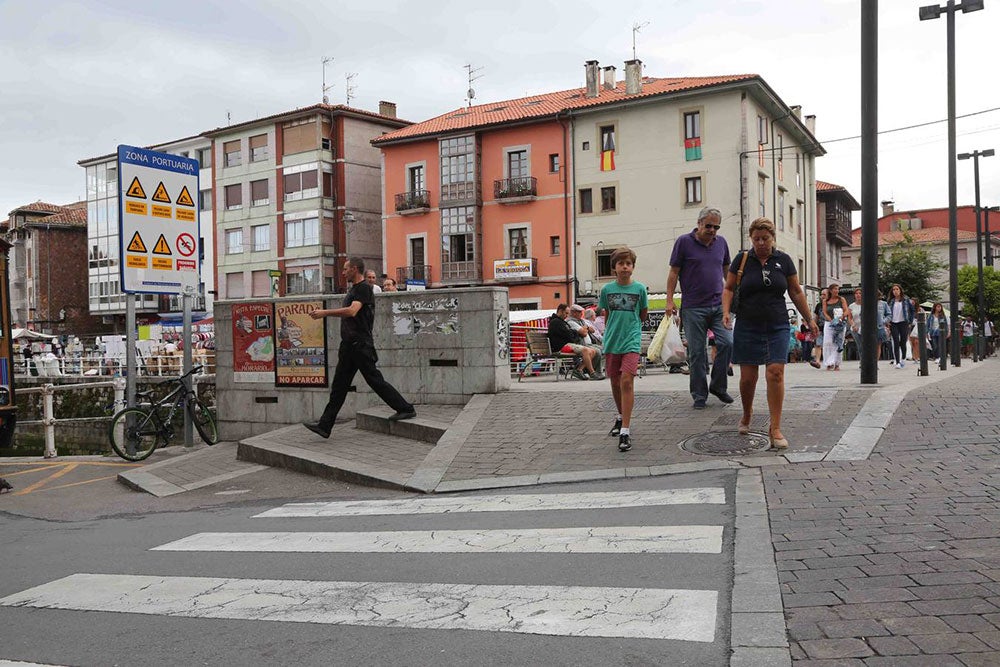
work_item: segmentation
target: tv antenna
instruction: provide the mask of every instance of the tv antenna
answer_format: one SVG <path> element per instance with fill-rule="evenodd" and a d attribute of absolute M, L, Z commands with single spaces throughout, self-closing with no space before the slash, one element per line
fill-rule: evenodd
<path fill-rule="evenodd" d="M 325 104 L 329 104 L 329 99 L 327 93 L 333 86 L 331 83 L 330 87 L 326 85 L 326 67 L 328 63 L 333 62 L 334 58 L 330 57 L 322 57 L 322 66 L 323 68 L 322 72 L 323 76 L 322 85 L 322 102 Z"/>
<path fill-rule="evenodd" d="M 482 77 L 482 75 L 474 76 L 477 72 L 483 71 L 484 67 L 474 68 L 472 64 L 467 64 L 463 67 L 467 70 L 468 86 L 466 99 L 468 107 L 471 107 L 471 103 L 475 95 L 475 91 L 472 86 L 474 81 Z"/>
<path fill-rule="evenodd" d="M 357 73 L 345 73 L 345 82 L 346 104 L 349 106 L 354 95 L 356 88 L 352 83 L 353 81 L 358 75 Z"/>
<path fill-rule="evenodd" d="M 633 60 L 637 60 L 636 49 L 636 36 L 641 30 L 643 28 L 649 25 L 651 21 L 646 21 L 641 23 L 635 22 L 632 26 L 632 42 Z"/>

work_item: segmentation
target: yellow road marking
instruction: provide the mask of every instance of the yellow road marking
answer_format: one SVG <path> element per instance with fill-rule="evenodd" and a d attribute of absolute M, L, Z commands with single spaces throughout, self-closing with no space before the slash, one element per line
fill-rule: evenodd
<path fill-rule="evenodd" d="M 49 481 L 59 478 L 75 469 L 79 465 L 75 463 L 68 463 L 70 464 L 65 464 L 63 468 L 51 474 L 21 490 L 14 493 L 15 496 L 24 495 L 30 493 L 39 488 Z"/>
<path fill-rule="evenodd" d="M 47 465 L 39 467 L 30 469 L 17 472 L 9 473 L 3 473 L 4 476 L 9 477 L 26 474 L 42 470 L 46 470 L 52 467 L 51 465 Z"/>
<path fill-rule="evenodd" d="M 7 465 L 17 466 L 34 465 L 51 467 L 56 466 L 62 466 L 71 463 L 84 466 L 92 465 L 95 466 L 125 466 L 132 467 L 145 464 L 140 463 L 124 462 L 108 462 L 70 461 L 46 462 L 35 461 L 29 462 L 5 462 L 0 459 L 0 468 Z"/>
<path fill-rule="evenodd" d="M 38 490 L 39 492 L 63 488 L 73 487 L 75 486 L 87 484 L 98 481 L 114 479 L 118 476 L 115 475 L 91 479 L 78 482 L 59 485 L 50 487 L 46 487 Z"/>

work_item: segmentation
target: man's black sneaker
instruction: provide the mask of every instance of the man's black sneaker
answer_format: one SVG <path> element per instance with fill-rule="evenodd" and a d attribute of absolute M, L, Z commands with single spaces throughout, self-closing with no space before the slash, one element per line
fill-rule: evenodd
<path fill-rule="evenodd" d="M 415 410 L 411 410 L 407 411 L 400 411 L 388 417 L 388 421 L 397 421 L 410 419 L 416 416 Z"/>
<path fill-rule="evenodd" d="M 329 438 L 331 433 L 329 429 L 324 429 L 319 422 L 303 422 L 303 426 L 312 432 L 324 438 Z"/>
<path fill-rule="evenodd" d="M 611 437 L 619 437 L 622 426 L 622 419 L 618 418 L 615 422 L 613 428 L 610 430 L 608 435 Z"/>
<path fill-rule="evenodd" d="M 703 399 L 695 400 L 692 407 L 696 410 L 702 410 L 706 408 L 706 401 Z"/>
<path fill-rule="evenodd" d="M 631 447 L 630 436 L 629 434 L 621 434 L 619 437 L 619 443 L 618 445 L 619 451 L 624 452 L 630 450 Z"/>
<path fill-rule="evenodd" d="M 726 404 L 730 404 L 734 402 L 734 399 L 725 391 L 718 391 L 710 390 L 710 393 L 722 402 Z"/>

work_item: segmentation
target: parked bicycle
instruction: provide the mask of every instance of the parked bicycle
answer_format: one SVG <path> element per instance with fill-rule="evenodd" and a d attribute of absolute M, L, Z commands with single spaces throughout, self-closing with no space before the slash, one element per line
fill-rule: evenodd
<path fill-rule="evenodd" d="M 218 432 L 215 419 L 210 410 L 198 398 L 190 383 L 190 376 L 202 369 L 203 365 L 197 365 L 188 372 L 169 381 L 176 387 L 158 401 L 153 401 L 153 392 L 137 392 L 137 397 L 149 401 L 136 406 L 124 408 L 113 416 L 109 430 L 109 437 L 113 450 L 122 458 L 131 461 L 140 461 L 149 457 L 158 446 L 167 446 L 174 435 L 173 417 L 177 414 L 183 415 L 183 410 L 187 411 L 195 428 L 206 444 L 212 445 L 218 442 Z"/>

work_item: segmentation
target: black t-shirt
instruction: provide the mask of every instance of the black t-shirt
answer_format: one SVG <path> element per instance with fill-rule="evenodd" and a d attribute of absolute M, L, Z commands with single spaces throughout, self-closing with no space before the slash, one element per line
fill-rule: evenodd
<path fill-rule="evenodd" d="M 549 319 L 547 333 L 552 350 L 558 352 L 564 345 L 572 343 L 579 344 L 581 341 L 579 334 L 572 329 L 564 319 L 553 313 Z"/>
<path fill-rule="evenodd" d="M 784 296 L 788 286 L 788 276 L 796 275 L 797 271 L 791 258 L 785 253 L 775 249 L 763 266 L 751 251 L 747 260 L 739 289 L 740 293 L 739 311 L 737 317 L 746 321 L 774 323 L 787 322 L 788 316 Z M 742 257 L 741 253 L 736 256 L 730 268 L 731 272 L 738 273 Z"/>
<path fill-rule="evenodd" d="M 348 307 L 355 301 L 361 302 L 362 306 L 355 316 L 341 318 L 341 337 L 342 341 L 351 343 L 358 342 L 374 343 L 372 334 L 374 318 L 374 293 L 371 285 L 364 280 L 351 287 L 344 299 L 343 307 Z"/>

